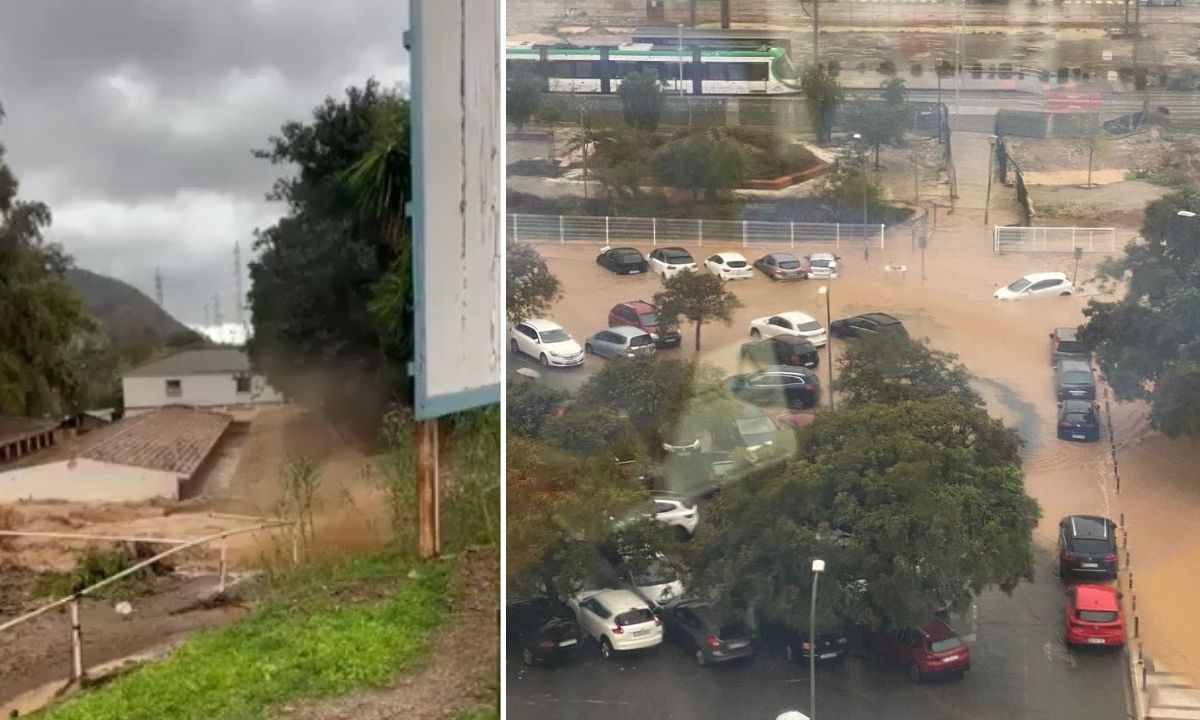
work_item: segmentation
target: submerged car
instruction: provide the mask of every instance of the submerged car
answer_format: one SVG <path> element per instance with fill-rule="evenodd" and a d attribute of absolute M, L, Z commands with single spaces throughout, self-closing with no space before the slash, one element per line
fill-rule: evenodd
<path fill-rule="evenodd" d="M 578 366 L 584 362 L 584 352 L 577 342 L 558 324 L 546 319 L 529 319 L 516 323 L 510 334 L 510 349 L 514 354 L 521 353 L 536 359 L 545 367 L 567 367 Z"/>
<path fill-rule="evenodd" d="M 1055 377 L 1056 395 L 1059 400 L 1073 399 L 1094 400 L 1096 396 L 1096 383 L 1094 374 L 1089 362 L 1078 360 L 1062 360 L 1055 370 Z"/>
<path fill-rule="evenodd" d="M 1078 338 L 1078 329 L 1074 327 L 1058 327 L 1049 334 L 1050 339 L 1051 359 L 1052 364 L 1056 365 L 1063 360 L 1075 360 L 1090 361 L 1091 355 L 1087 348 Z"/>
<path fill-rule="evenodd" d="M 883 333 L 894 333 L 907 336 L 907 331 L 899 319 L 882 312 L 872 312 L 833 321 L 830 327 L 830 332 L 833 336 L 843 339 Z"/>
<path fill-rule="evenodd" d="M 663 247 L 652 250 L 649 256 L 648 263 L 650 271 L 660 276 L 665 280 L 682 271 L 688 270 L 695 271 L 696 267 L 695 261 L 691 255 L 684 247 Z"/>
<path fill-rule="evenodd" d="M 648 263 L 640 251 L 631 247 L 604 247 L 597 256 L 596 260 L 598 264 L 617 274 L 638 274 L 646 272 L 648 268 Z"/>
<path fill-rule="evenodd" d="M 635 327 L 650 333 L 655 342 L 656 346 L 660 348 L 680 346 L 682 337 L 677 328 L 660 324 L 656 307 L 652 304 L 643 300 L 635 300 L 618 304 L 612 307 L 608 314 L 608 324 L 610 328 L 620 326 L 628 326 Z"/>
<path fill-rule="evenodd" d="M 584 633 L 593 638 L 599 644 L 602 657 L 612 659 L 619 653 L 649 648 L 661 644 L 663 637 L 661 620 L 642 599 L 629 590 L 603 589 L 584 591 L 572 596 L 568 603 L 575 612 L 578 624 Z"/>
<path fill-rule="evenodd" d="M 820 396 L 820 382 L 815 372 L 803 367 L 781 366 L 769 366 L 759 371 L 732 376 L 728 380 L 730 390 L 737 397 L 747 402 L 762 406 L 779 406 L 804 409 L 816 405 Z"/>
<path fill-rule="evenodd" d="M 740 350 L 740 357 L 761 365 L 776 365 L 799 366 L 814 368 L 818 366 L 820 357 L 818 350 L 809 340 L 798 336 L 782 334 L 763 339 L 751 340 L 743 344 Z"/>
<path fill-rule="evenodd" d="M 735 252 L 716 253 L 705 260 L 705 265 L 709 272 L 725 280 L 748 279 L 753 276 L 752 268 L 744 256 Z"/>
<path fill-rule="evenodd" d="M 1075 294 L 1075 289 L 1066 274 L 1061 272 L 1039 272 L 1025 275 L 1006 286 L 994 292 L 994 298 L 1001 300 L 1018 300 L 1033 297 L 1056 296 L 1069 296 Z"/>
<path fill-rule="evenodd" d="M 790 253 L 784 252 L 770 253 L 755 261 L 754 266 L 766 275 L 770 279 L 778 281 L 803 280 L 808 277 L 808 266 L 806 261 L 802 261 Z"/>
<path fill-rule="evenodd" d="M 1100 437 L 1099 409 L 1092 401 L 1072 399 L 1061 402 L 1059 406 L 1057 428 L 1057 438 L 1064 440 L 1098 441 Z"/>
<path fill-rule="evenodd" d="M 839 277 L 840 271 L 839 263 L 840 257 L 828 252 L 819 252 L 810 254 L 806 258 L 808 265 L 808 277 L 815 279 L 835 279 Z"/>
<path fill-rule="evenodd" d="M 751 320 L 749 332 L 751 337 L 756 339 L 773 337 L 781 335 L 790 335 L 800 337 L 812 343 L 814 347 L 823 347 L 828 341 L 826 330 L 816 319 L 805 313 L 798 311 L 786 311 L 775 315 L 762 317 Z"/>

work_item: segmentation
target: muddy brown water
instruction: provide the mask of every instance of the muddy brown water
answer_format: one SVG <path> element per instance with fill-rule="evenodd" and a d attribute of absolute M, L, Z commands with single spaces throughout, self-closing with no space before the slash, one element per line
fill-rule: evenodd
<path fill-rule="evenodd" d="M 1126 518 L 1141 634 L 1147 654 L 1200 679 L 1200 625 L 1194 622 L 1194 598 L 1200 595 L 1200 538 L 1194 520 L 1200 507 L 1200 447 L 1189 441 L 1168 442 L 1150 430 L 1140 404 L 1112 404 L 1122 486 L 1118 494 L 1107 431 L 1100 443 L 1072 444 L 1054 438 L 1056 412 L 1047 337 L 1053 327 L 1079 324 L 1088 298 L 1111 299 L 1086 282 L 1102 255 L 1086 255 L 1078 273 L 1085 295 L 1002 303 L 990 297 L 996 288 L 1028 272 L 1050 270 L 1072 271 L 1069 254 L 995 256 L 980 213 L 962 211 L 942 220 L 926 254 L 926 282 L 921 281 L 919 256 L 911 250 L 907 229 L 891 231 L 885 249 L 872 248 L 866 260 L 860 247 L 841 247 L 842 276 L 831 283 L 832 318 L 873 310 L 886 311 L 901 318 L 914 336 L 927 337 L 935 348 L 956 353 L 974 375 L 991 412 L 1018 430 L 1025 440 L 1026 486 L 1044 510 L 1035 538 L 1042 547 L 1054 548 L 1058 520 L 1066 514 L 1093 513 Z M 538 245 L 566 290 L 551 315 L 580 341 L 605 326 L 607 309 L 621 300 L 651 299 L 662 283 L 654 276 L 621 277 L 609 273 L 595 264 L 596 245 Z M 778 285 L 760 276 L 731 285 L 745 307 L 735 312 L 731 325 L 712 324 L 702 327 L 702 359 L 735 371 L 737 349 L 747 337 L 750 319 L 787 310 L 801 310 L 825 322 L 825 304 L 816 281 Z M 751 261 L 776 247 L 738 248 L 735 243 L 688 247 L 697 259 L 721 250 L 740 250 Z M 685 325 L 682 357 L 692 357 L 692 327 Z M 905 276 L 883 271 L 887 264 L 908 266 Z M 796 247 L 797 255 L 828 247 Z M 1127 609 L 1133 596 L 1126 587 Z"/>

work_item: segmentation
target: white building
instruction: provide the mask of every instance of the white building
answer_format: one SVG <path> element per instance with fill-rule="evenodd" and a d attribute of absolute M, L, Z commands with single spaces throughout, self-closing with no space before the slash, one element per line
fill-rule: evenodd
<path fill-rule="evenodd" d="M 143 501 L 158 498 L 174 500 L 194 494 L 214 455 L 213 451 L 231 423 L 229 415 L 186 408 L 164 408 L 122 420 L 67 441 L 44 452 L 18 460 L 15 467 L 0 472 L 0 504 L 27 500 L 93 502 Z"/>
<path fill-rule="evenodd" d="M 233 348 L 210 348 L 184 351 L 131 370 L 122 379 L 125 414 L 130 416 L 159 408 L 178 405 L 226 411 L 238 415 L 252 414 L 263 405 L 278 405 L 284 402 L 283 395 L 271 387 L 264 376 L 252 372 L 248 356 L 244 350 Z"/>

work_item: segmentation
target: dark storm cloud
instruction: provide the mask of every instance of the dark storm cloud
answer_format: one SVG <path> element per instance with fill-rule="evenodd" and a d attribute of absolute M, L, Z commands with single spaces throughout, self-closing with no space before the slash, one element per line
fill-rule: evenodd
<path fill-rule="evenodd" d="M 407 2 L 391 0 L 111 0 L 100 2 L 42 0 L 6 3 L 0 15 L 0 102 L 8 113 L 0 132 L 11 163 L 22 181 L 22 196 L 49 202 L 57 217 L 51 235 L 76 256 L 79 264 L 150 289 L 154 265 L 179 278 L 169 285 L 168 308 L 190 321 L 201 321 L 204 298 L 220 290 L 232 305 L 232 241 L 239 236 L 247 258 L 253 225 L 269 222 L 278 209 L 261 201 L 280 169 L 250 156 L 288 119 L 304 119 L 323 98 L 374 75 L 387 85 L 404 79 L 408 59 L 400 38 L 409 21 Z"/>

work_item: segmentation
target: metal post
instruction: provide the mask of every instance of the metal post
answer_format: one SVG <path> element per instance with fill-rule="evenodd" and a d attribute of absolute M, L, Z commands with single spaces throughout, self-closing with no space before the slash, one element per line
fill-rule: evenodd
<path fill-rule="evenodd" d="M 518 215 L 513 213 L 513 239 L 514 243 L 519 243 L 518 222 Z"/>
<path fill-rule="evenodd" d="M 683 57 L 682 36 L 683 23 L 677 23 L 678 33 L 678 95 L 683 96 L 683 86 L 684 88 L 682 61 Z"/>
<path fill-rule="evenodd" d="M 564 219 L 561 214 L 558 219 L 559 221 L 559 226 L 560 244 L 563 244 L 565 242 L 564 223 Z"/>
<path fill-rule="evenodd" d="M 418 420 L 415 427 L 417 446 L 416 467 L 419 552 L 422 558 L 436 557 L 440 552 L 438 466 L 438 420 Z"/>
<path fill-rule="evenodd" d="M 885 225 L 881 224 L 880 223 L 879 228 L 880 248 L 881 250 L 885 248 Z"/>
<path fill-rule="evenodd" d="M 609 216 L 605 216 L 605 239 L 606 245 L 610 245 L 610 229 Z"/>
<path fill-rule="evenodd" d="M 657 246 L 657 219 L 655 216 L 652 220 L 652 245 Z"/>
<path fill-rule="evenodd" d="M 840 223 L 835 223 L 835 248 L 840 249 Z"/>
<path fill-rule="evenodd" d="M 218 594 L 224 594 L 226 590 L 227 568 L 227 541 L 223 540 L 220 549 L 219 573 Z"/>
<path fill-rule="evenodd" d="M 790 239 L 790 245 L 793 250 L 795 246 L 794 227 L 794 221 L 789 221 Z"/>
<path fill-rule="evenodd" d="M 743 248 L 748 247 L 747 226 L 747 221 L 743 219 L 742 228 L 742 232 Z"/>
<path fill-rule="evenodd" d="M 989 225 L 990 203 L 990 193 L 992 184 L 993 164 L 995 153 L 995 136 L 989 137 L 988 178 L 985 206 L 984 226 Z"/>
<path fill-rule="evenodd" d="M 812 15 L 813 19 L 813 65 L 819 67 L 820 58 L 819 53 L 819 0 L 813 0 L 813 11 Z"/>
<path fill-rule="evenodd" d="M 820 572 L 814 571 L 813 576 L 813 584 L 810 611 L 809 653 L 810 695 L 810 711 L 809 716 L 810 720 L 815 720 L 816 716 L 815 660 L 817 655 L 816 646 L 817 641 L 815 624 L 816 614 L 816 602 Z"/>
<path fill-rule="evenodd" d="M 300 561 L 299 540 L 300 533 L 296 526 L 292 526 L 292 557 L 294 565 L 298 565 Z"/>
<path fill-rule="evenodd" d="M 83 676 L 82 651 L 82 644 L 79 601 L 78 598 L 72 598 L 71 603 L 72 643 L 73 660 L 72 669 L 72 682 L 79 682 Z"/>
<path fill-rule="evenodd" d="M 827 337 L 826 341 L 827 351 L 827 366 L 829 403 L 831 412 L 835 409 L 835 404 L 833 388 L 833 367 L 832 346 L 831 323 L 831 290 L 832 282 L 826 284 L 826 290 L 825 294 L 826 298 L 827 318 L 826 329 Z"/>
<path fill-rule="evenodd" d="M 698 246 L 702 248 L 703 238 L 703 219 L 698 220 L 699 226 L 698 235 Z"/>

